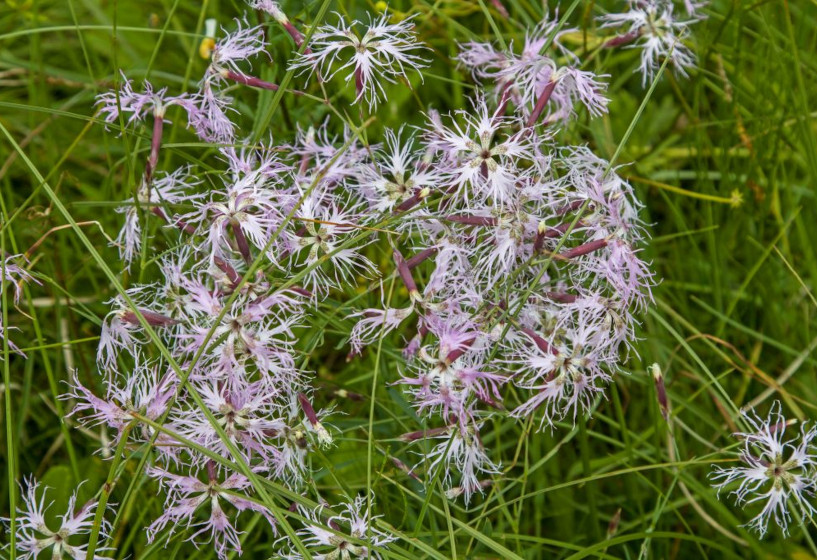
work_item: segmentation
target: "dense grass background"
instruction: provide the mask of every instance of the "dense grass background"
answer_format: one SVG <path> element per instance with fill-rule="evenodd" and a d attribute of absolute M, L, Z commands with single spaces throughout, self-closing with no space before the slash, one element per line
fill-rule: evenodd
<path fill-rule="evenodd" d="M 497 423 L 485 441 L 503 465 L 505 475 L 468 509 L 445 499 L 439 487 L 428 493 L 392 465 L 385 454 L 412 457 L 394 435 L 418 428 L 400 392 L 382 382 L 370 393 L 375 370 L 383 381 L 396 381 L 400 338 L 387 338 L 377 365 L 374 351 L 347 364 L 344 337 L 351 325 L 330 298 L 320 309 L 324 322 L 305 332 L 302 349 L 326 389 L 317 398 L 347 414 L 333 423 L 342 433 L 337 448 L 315 459 L 315 485 L 329 495 L 341 484 L 352 493 L 372 485 L 385 521 L 405 538 L 398 546 L 416 557 L 505 558 L 691 558 L 817 558 L 804 528 L 795 526 L 786 541 L 775 527 L 762 542 L 739 526 L 753 516 L 719 500 L 705 478 L 713 462 L 728 460 L 735 410 L 757 399 L 762 410 L 778 397 L 791 417 L 815 418 L 817 235 L 817 136 L 812 113 L 817 102 L 817 5 L 813 2 L 715 0 L 707 11 L 710 20 L 693 27 L 700 68 L 688 80 L 666 74 L 655 89 L 618 159 L 642 199 L 654 241 L 646 250 L 662 283 L 655 291 L 656 304 L 644 318 L 638 350 L 590 420 L 549 433 L 531 433 L 531 424 Z M 214 17 L 226 25 L 244 10 L 243 2 L 220 0 L 5 0 L 0 8 L 0 180 L 2 244 L 9 253 L 28 251 L 41 286 L 28 286 L 19 308 L 3 298 L 14 341 L 30 355 L 27 361 L 11 355 L 2 365 L 10 398 L 3 403 L 1 512 L 7 516 L 9 468 L 16 479 L 31 472 L 52 487 L 58 506 L 81 479 L 85 496 L 96 494 L 108 473 L 102 431 L 76 430 L 58 396 L 72 367 L 90 387 L 95 383 L 95 350 L 105 301 L 115 294 L 108 280 L 42 188 L 45 180 L 115 272 L 119 272 L 116 250 L 107 245 L 122 223 L 113 206 L 132 194 L 149 148 L 149 130 L 107 131 L 94 116 L 93 97 L 115 85 L 120 67 L 131 79 L 146 77 L 175 91 L 193 91 L 206 63 L 197 55 L 205 18 Z M 414 90 L 396 86 L 367 135 L 378 142 L 383 127 L 422 123 L 421 110 L 465 108 L 472 83 L 451 61 L 458 41 L 496 36 L 517 41 L 544 13 L 541 1 L 505 0 L 512 19 L 506 20 L 480 0 L 391 1 L 391 11 L 417 13 L 418 34 L 434 49 L 435 62 Z M 635 50 L 598 51 L 587 66 L 610 73 L 610 114 L 590 122 L 585 117 L 561 133 L 566 141 L 587 143 L 608 159 L 617 149 L 647 92 L 641 85 Z M 115 531 L 116 558 L 188 558 L 194 549 L 176 536 L 166 550 L 146 544 L 142 527 L 162 511 L 162 500 L 131 459 L 114 494 L 121 517 Z M 272 115 L 272 93 L 236 88 L 243 132 L 285 142 L 299 125 L 319 124 L 327 112 L 321 105 L 285 95 Z M 160 168 L 168 171 L 190 160 L 205 168 L 222 168 L 211 147 L 199 143 L 183 126 L 183 118 L 172 111 Z M 595 16 L 624 3 L 579 1 L 570 22 L 587 30 L 571 37 L 578 50 L 595 43 Z M 275 23 L 268 24 L 274 62 L 254 68 L 263 78 L 278 82 L 283 78 L 292 42 Z M 255 520 L 245 525 L 245 557 L 269 557 L 272 536 Z M 672 409 L 670 425 L 662 419 L 647 366 L 657 362 L 665 373 Z M 281 3 L 300 25 L 312 24 L 323 1 Z M 365 1 L 335 0 L 329 8 L 358 17 L 376 6 Z M 157 271 L 147 262 L 121 278 L 125 285 L 150 280 Z M 349 91 L 339 92 L 332 102 L 357 119 Z M 157 253 L 176 239 L 153 222 Z M 336 387 L 363 395 L 360 401 L 332 397 Z M 368 431 L 370 398 L 375 398 L 374 433 Z M 365 448 L 372 438 L 376 452 L 369 470 Z M 388 271 L 388 253 L 371 255 Z M 608 524 L 620 515 L 615 534 L 608 535 Z M 197 557 L 215 557 L 205 549 Z"/>

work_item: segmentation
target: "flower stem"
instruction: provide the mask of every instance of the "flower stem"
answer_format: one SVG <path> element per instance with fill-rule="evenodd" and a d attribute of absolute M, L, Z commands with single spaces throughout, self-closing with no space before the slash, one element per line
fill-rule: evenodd
<path fill-rule="evenodd" d="M 115 484 L 116 473 L 123 458 L 125 448 L 132 425 L 128 423 L 119 435 L 120 439 L 117 445 L 116 451 L 105 483 L 102 488 L 101 495 L 96 509 L 94 521 L 89 540 L 87 551 L 86 558 L 94 558 L 100 532 L 108 500 Z"/>
<path fill-rule="evenodd" d="M 556 81 L 550 81 L 545 87 L 540 95 L 534 108 L 526 124 L 526 128 L 532 127 L 538 121 L 554 90 L 556 85 Z"/>

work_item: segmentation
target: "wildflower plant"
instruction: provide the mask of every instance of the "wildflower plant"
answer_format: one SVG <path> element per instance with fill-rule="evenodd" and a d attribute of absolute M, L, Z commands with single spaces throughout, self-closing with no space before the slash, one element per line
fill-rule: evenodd
<path fill-rule="evenodd" d="M 757 531 L 762 538 L 767 532 L 770 521 L 774 521 L 786 535 L 793 517 L 803 522 L 817 513 L 812 503 L 817 485 L 817 469 L 815 465 L 814 440 L 817 436 L 817 427 L 801 424 L 799 430 L 792 429 L 789 422 L 781 412 L 781 404 L 778 400 L 773 404 L 767 418 L 761 418 L 753 411 L 744 411 L 744 418 L 752 431 L 733 434 L 740 440 L 739 465 L 717 468 L 709 475 L 718 491 L 729 489 L 737 505 L 749 508 L 754 504 L 762 505 L 759 513 L 748 523 L 749 527 Z M 790 435 L 785 434 L 788 428 Z"/>
<path fill-rule="evenodd" d="M 10 536 L 4 551 L 19 558 L 107 558 L 197 551 L 222 560 L 236 556 L 327 559 L 435 557 L 448 537 L 451 557 L 487 554 L 519 559 L 523 547 L 493 540 L 483 523 L 497 503 L 541 502 L 545 490 L 528 486 L 528 468 L 540 469 L 561 452 L 567 466 L 576 434 L 583 459 L 564 469 L 564 476 L 592 482 L 596 465 L 587 454 L 590 420 L 626 428 L 626 410 L 638 398 L 620 391 L 621 378 L 641 372 L 639 336 L 652 336 L 640 323 L 656 309 L 653 292 L 660 280 L 650 256 L 652 222 L 636 183 L 664 189 L 663 182 L 641 177 L 624 145 L 669 71 L 674 93 L 679 79 L 698 73 L 694 29 L 713 9 L 705 2 L 653 0 L 611 1 L 580 16 L 566 2 L 543 13 L 494 0 L 470 14 L 468 3 L 416 4 L 413 11 L 379 2 L 369 12 L 323 1 L 319 12 L 288 2 L 248 0 L 236 14 L 201 12 L 196 48 L 184 80 L 148 65 L 147 71 L 125 70 L 95 97 L 96 121 L 112 142 L 146 143 L 111 168 L 119 197 L 107 207 L 120 232 L 107 240 L 120 259 L 108 261 L 88 241 L 88 254 L 107 274 L 98 312 L 67 289 L 62 294 L 93 326 L 94 357 L 77 359 L 68 347 L 58 363 L 67 372 L 58 383 L 49 361 L 50 405 L 65 419 L 61 434 L 76 474 L 75 438 L 88 439 L 82 465 L 101 465 L 108 475 L 82 507 L 74 490 L 59 521 L 49 518 L 46 490 L 32 475 L 5 521 Z M 794 431 L 776 403 L 765 420 L 752 412 L 738 417 L 739 462 L 720 464 L 710 475 L 716 491 L 733 496 L 736 506 L 761 509 L 748 526 L 764 536 L 773 522 L 785 532 L 814 514 L 816 428 L 805 422 Z M 5 254 L 2 269 L 4 367 L 28 358 L 11 340 L 7 309 L 46 280 L 29 253 Z M 663 459 L 664 445 L 644 452 L 642 442 L 666 435 L 659 424 L 647 434 L 611 443 L 603 470 L 644 457 Z M 639 96 L 649 87 L 619 146 L 611 136 L 633 98 L 621 94 L 636 48 Z M 662 422 L 672 440 L 684 407 L 669 407 L 672 384 L 652 365 Z M 424 94 L 425 84 L 443 79 L 442 69 L 463 77 L 453 82 L 463 103 Z M 44 179 L 53 200 L 83 241 L 97 220 L 77 223 Z M 451 10 L 484 20 L 486 33 L 457 24 Z M 422 525 L 425 515 L 446 516 L 447 532 Z M 719 411 L 735 407 L 712 375 Z M 37 326 L 37 351 L 70 343 L 45 339 Z M 399 117 L 401 104 L 411 94 L 413 118 Z M 139 496 L 149 494 L 161 507 L 138 508 Z M 400 513 L 419 521 L 416 529 L 400 528 Z M 586 508 L 595 523 L 601 506 L 592 498 Z M 677 442 L 668 441 L 670 466 L 676 466 Z M 744 539 L 713 523 L 733 540 Z"/>

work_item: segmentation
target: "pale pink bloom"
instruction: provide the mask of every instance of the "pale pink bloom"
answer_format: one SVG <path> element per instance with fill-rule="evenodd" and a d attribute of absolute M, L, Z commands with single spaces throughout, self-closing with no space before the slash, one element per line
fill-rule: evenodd
<path fill-rule="evenodd" d="M 76 560 L 87 560 L 87 543 L 77 544 L 77 537 L 83 537 L 90 534 L 94 521 L 98 502 L 93 499 L 81 507 L 76 506 L 78 487 L 69 498 L 66 512 L 59 516 L 59 528 L 53 531 L 46 522 L 46 513 L 52 502 L 46 503 L 47 486 L 43 490 L 38 499 L 37 495 L 40 484 L 32 475 L 26 481 L 22 496 L 23 502 L 18 510 L 16 525 L 17 557 L 23 560 L 31 560 L 45 557 L 44 551 L 48 551 L 47 555 L 54 560 L 59 560 L 67 557 Z M 108 538 L 111 524 L 103 517 L 98 542 L 102 542 Z M 108 558 L 99 555 L 112 550 L 98 546 L 94 555 L 94 560 L 101 560 Z M 8 525 L 9 518 L 0 518 Z"/>
<path fill-rule="evenodd" d="M 211 55 L 211 62 L 205 74 L 204 83 L 219 82 L 230 75 L 247 77 L 240 65 L 259 54 L 266 53 L 266 45 L 263 28 L 259 26 L 249 27 L 247 22 L 236 19 L 237 28 L 234 32 L 226 34 L 224 38 L 215 43 Z"/>
<path fill-rule="evenodd" d="M 241 555 L 240 532 L 235 526 L 237 515 L 244 511 L 251 511 L 261 513 L 275 530 L 275 520 L 267 508 L 248 497 L 252 484 L 246 477 L 238 473 L 233 473 L 221 481 L 212 463 L 207 463 L 207 482 L 200 481 L 195 471 L 188 475 L 178 475 L 158 467 L 150 467 L 147 472 L 167 490 L 167 498 L 163 514 L 147 528 L 149 542 L 153 542 L 158 534 L 168 527 L 167 542 L 179 528 L 196 530 L 187 539 L 198 548 L 203 544 L 210 544 L 220 559 L 225 560 L 232 550 Z M 209 504 L 209 515 L 205 520 L 196 521 L 198 510 L 206 509 Z M 232 517 L 223 507 L 230 505 L 236 512 Z"/>
<path fill-rule="evenodd" d="M 300 302 L 287 294 L 271 298 L 250 300 L 244 295 L 237 298 L 219 323 L 213 324 L 216 317 L 204 317 L 196 323 L 190 325 L 190 331 L 178 334 L 179 350 L 182 354 L 192 355 L 201 352 L 200 369 L 192 374 L 192 379 L 201 380 L 214 378 L 229 383 L 240 382 L 249 371 L 258 371 L 264 381 L 273 385 L 294 382 L 299 376 L 291 351 L 295 340 L 292 330 L 301 319 Z M 207 334 L 212 330 L 212 335 L 206 344 Z"/>
<path fill-rule="evenodd" d="M 599 289 L 609 288 L 613 294 L 627 302 L 633 304 L 638 308 L 644 308 L 652 299 L 651 288 L 654 283 L 654 274 L 650 269 L 648 263 L 641 259 L 640 254 L 642 250 L 624 239 L 613 237 L 606 240 L 598 240 L 605 243 L 605 247 L 590 254 L 585 255 L 573 260 L 577 263 L 576 272 L 580 278 L 591 278 L 591 284 Z"/>
<path fill-rule="evenodd" d="M 179 217 L 195 229 L 197 234 L 204 237 L 198 248 L 208 253 L 211 260 L 215 258 L 228 259 L 235 253 L 249 263 L 253 261 L 252 247 L 274 259 L 274 247 L 268 246 L 273 234 L 284 218 L 282 207 L 290 197 L 278 189 L 278 181 L 266 174 L 262 167 L 248 172 L 236 173 L 233 178 L 226 177 L 221 188 L 213 189 L 208 200 L 193 200 L 194 210 Z"/>
<path fill-rule="evenodd" d="M 470 260 L 475 254 L 475 248 L 461 246 L 452 235 L 446 235 L 439 239 L 434 246 L 437 251 L 434 260 L 434 267 L 424 292 L 425 297 L 435 293 L 448 294 L 452 287 L 459 292 L 466 286 L 471 287 L 476 280 L 475 275 L 471 274 L 472 265 Z M 477 300 L 482 298 L 478 295 Z"/>
<path fill-rule="evenodd" d="M 10 351 L 17 353 L 20 357 L 27 358 L 27 355 L 15 344 L 8 338 L 7 343 Z M 20 330 L 15 327 L 6 327 L 2 325 L 2 321 L 0 321 L 0 345 L 2 345 L 4 339 L 7 339 L 6 332 L 9 330 Z M 0 352 L 0 361 L 2 361 L 4 353 Z"/>
<path fill-rule="evenodd" d="M 479 279 L 486 288 L 490 288 L 497 281 L 504 278 L 533 254 L 533 242 L 540 221 L 525 210 L 524 205 L 509 205 L 487 216 L 493 223 L 473 228 L 473 235 L 479 236 L 480 241 L 475 248 L 476 268 L 481 271 Z"/>
<path fill-rule="evenodd" d="M 267 144 L 258 144 L 251 147 L 243 146 L 239 149 L 229 146 L 221 149 L 221 154 L 228 163 L 228 171 L 231 182 L 247 181 L 259 184 L 277 184 L 285 179 L 286 173 L 291 171 L 292 167 L 282 162 L 271 138 Z"/>
<path fill-rule="evenodd" d="M 632 42 L 625 48 L 641 48 L 641 62 L 639 68 L 643 85 L 652 80 L 664 60 L 669 59 L 670 66 L 682 76 L 687 76 L 689 69 L 694 68 L 696 61 L 695 54 L 683 43 L 689 36 L 689 26 L 699 19 L 685 21 L 677 20 L 673 12 L 674 6 L 671 0 L 640 0 L 629 2 L 629 11 L 622 13 L 610 13 L 601 17 L 602 27 L 609 28 L 620 28 L 627 37 L 633 37 Z"/>
<path fill-rule="evenodd" d="M 186 438 L 226 458 L 237 460 L 242 459 L 251 464 L 256 457 L 264 464 L 270 463 L 277 452 L 274 437 L 285 428 L 284 423 L 275 417 L 280 415 L 279 392 L 273 389 L 267 383 L 237 380 L 229 384 L 213 381 L 196 383 L 196 389 L 211 414 L 225 433 L 230 443 L 238 450 L 240 457 L 234 457 L 228 446 L 202 410 L 194 403 L 184 404 L 176 409 L 171 416 L 171 429 Z M 188 450 L 192 457 L 193 463 L 199 465 L 206 463 L 209 459 L 193 450 Z"/>
<path fill-rule="evenodd" d="M 303 34 L 292 24 L 287 16 L 282 10 L 278 2 L 271 0 L 249 0 L 250 7 L 269 13 L 287 32 L 291 36 L 297 47 L 299 47 L 303 44 L 304 38 Z"/>
<path fill-rule="evenodd" d="M 118 93 L 111 91 L 97 95 L 96 105 L 100 106 L 99 111 L 106 123 L 112 124 L 118 120 L 121 114 L 127 114 L 126 123 L 129 125 L 142 120 L 149 115 L 159 118 L 163 118 L 168 107 L 176 105 L 181 107 L 189 114 L 196 109 L 192 98 L 185 93 L 175 96 L 167 96 L 167 88 L 162 88 L 155 92 L 153 86 L 149 81 L 143 81 L 143 92 L 139 93 L 133 90 L 133 83 L 120 71 L 123 80 Z"/>
<path fill-rule="evenodd" d="M 407 385 L 416 405 L 420 411 L 428 415 L 434 414 L 446 419 L 453 417 L 464 427 L 471 421 L 472 407 L 475 398 L 491 404 L 501 399 L 499 389 L 506 378 L 489 371 L 484 359 L 481 334 L 471 321 L 458 317 L 443 319 L 431 316 L 425 322 L 426 327 L 437 340 L 435 345 L 424 346 L 419 349 L 418 359 L 397 383 Z"/>
<path fill-rule="evenodd" d="M 105 398 L 98 397 L 81 383 L 76 371 L 72 374 L 69 392 L 59 398 L 76 400 L 75 406 L 68 416 L 84 413 L 77 421 L 85 425 L 92 425 L 104 424 L 117 431 L 114 441 L 114 445 L 126 427 L 134 425 L 137 420 L 134 413 L 151 420 L 157 420 L 165 413 L 176 391 L 177 379 L 172 369 L 161 375 L 158 365 L 148 363 L 145 358 L 138 358 L 136 367 L 123 379 L 116 378 L 106 383 L 107 387 Z M 144 425 L 142 431 L 142 441 L 148 441 L 153 433 L 151 427 Z"/>
<path fill-rule="evenodd" d="M 97 362 L 104 370 L 116 365 L 116 357 L 123 351 L 134 356 L 138 347 L 144 344 L 144 340 L 139 335 L 142 329 L 138 323 L 134 323 L 125 319 L 126 315 L 129 311 L 122 300 L 118 298 L 111 301 L 117 305 L 117 309 L 110 312 L 103 321 L 97 353 Z"/>
<path fill-rule="evenodd" d="M 540 429 L 546 424 L 552 426 L 554 421 L 569 418 L 575 423 L 578 413 L 588 411 L 596 398 L 611 379 L 611 374 L 604 370 L 610 369 L 614 370 L 617 359 L 601 353 L 599 349 L 604 346 L 602 340 L 605 333 L 597 329 L 594 325 L 582 322 L 555 341 L 533 343 L 516 358 L 509 360 L 509 366 L 520 368 L 513 383 L 518 387 L 530 392 L 530 398 L 512 412 L 513 417 L 524 418 L 535 414 L 541 409 Z"/>
<path fill-rule="evenodd" d="M 426 153 L 413 150 L 413 138 L 403 141 L 402 136 L 403 130 L 402 126 L 396 133 L 388 128 L 385 132 L 385 147 L 377 152 L 375 162 L 361 167 L 362 175 L 360 182 L 356 185 L 374 210 L 379 213 L 391 211 L 402 206 L 414 196 L 421 200 L 433 192 L 437 192 L 447 179 L 443 170 L 427 160 Z"/>
<path fill-rule="evenodd" d="M 166 212 L 162 209 L 165 205 L 178 203 L 197 199 L 204 195 L 189 192 L 201 182 L 193 177 L 189 167 L 182 167 L 173 172 L 157 178 L 148 185 L 142 182 L 138 188 L 136 196 L 123 201 L 122 205 L 117 207 L 115 211 L 121 214 L 125 214 L 125 222 L 113 244 L 119 249 L 120 258 L 125 262 L 128 270 L 141 247 L 142 237 L 142 229 L 139 217 L 139 206 L 142 212 L 150 212 L 152 208 L 156 207 L 163 217 L 168 217 Z"/>
<path fill-rule="evenodd" d="M 427 473 L 436 473 L 441 468 L 443 482 L 447 487 L 462 490 L 456 495 L 463 495 L 465 503 L 469 503 L 472 495 L 476 492 L 483 493 L 483 486 L 480 481 L 481 477 L 500 473 L 498 464 L 494 463 L 488 456 L 480 440 L 479 433 L 480 425 L 472 424 L 466 428 L 456 427 L 450 427 L 442 433 L 433 437 L 439 441 L 425 457 L 428 462 Z M 455 471 L 458 475 L 453 475 L 451 471 Z M 455 485 L 455 478 L 459 480 Z"/>
<path fill-rule="evenodd" d="M 212 86 L 209 82 L 205 82 L 200 90 L 192 98 L 195 104 L 189 115 L 189 124 L 203 141 L 224 144 L 231 144 L 235 137 L 235 126 L 226 113 L 230 110 L 235 111 L 231 105 L 233 99 L 214 91 Z"/>
<path fill-rule="evenodd" d="M 361 253 L 362 248 L 370 242 L 372 238 L 360 240 L 356 245 L 349 246 L 344 243 L 350 238 L 365 231 L 355 226 L 363 222 L 360 206 L 348 205 L 342 208 L 327 190 L 315 188 L 303 201 L 296 212 L 296 221 L 299 225 L 298 231 L 289 233 L 289 245 L 293 255 L 290 266 L 295 270 L 300 269 L 307 273 L 304 279 L 305 287 L 315 293 L 325 294 L 328 290 L 341 287 L 358 275 L 370 277 L 378 273 L 372 262 Z"/>
<path fill-rule="evenodd" d="M 594 117 L 606 113 L 608 100 L 604 95 L 607 85 L 599 81 L 597 76 L 591 72 L 580 70 L 570 65 L 559 66 L 554 59 L 542 51 L 548 43 L 570 59 L 575 60 L 574 56 L 561 45 L 559 38 L 575 29 L 563 29 L 557 32 L 558 19 L 545 19 L 531 32 L 526 34 L 524 45 L 520 54 L 515 54 L 511 45 L 508 51 L 499 51 L 491 44 L 470 42 L 460 46 L 461 51 L 457 59 L 470 70 L 477 80 L 491 79 L 495 82 L 500 96 L 510 95 L 520 107 L 522 113 L 528 115 L 543 95 L 551 97 L 548 121 L 567 120 L 575 115 L 575 104 L 582 103 Z"/>
<path fill-rule="evenodd" d="M 350 179 L 356 181 L 360 176 L 362 167 L 366 166 L 370 150 L 377 150 L 377 145 L 363 146 L 355 133 L 344 123 L 342 135 L 336 135 L 329 130 L 329 119 L 325 119 L 317 128 L 311 126 L 305 130 L 298 126 L 295 141 L 290 145 L 283 146 L 291 155 L 299 157 L 299 165 L 294 182 L 306 188 L 312 183 L 320 171 L 320 184 L 334 186 Z M 340 149 L 345 146 L 345 150 Z"/>
<path fill-rule="evenodd" d="M 684 6 L 686 10 L 689 15 L 698 19 L 706 19 L 707 16 L 698 11 L 701 10 L 709 4 L 709 0 L 684 0 Z"/>
<path fill-rule="evenodd" d="M 291 487 L 296 488 L 301 486 L 309 470 L 308 461 L 309 453 L 317 447 L 326 447 L 331 444 L 332 439 L 324 423 L 326 417 L 331 413 L 330 408 L 316 411 L 310 407 L 308 416 L 298 395 L 289 391 L 286 402 L 282 406 L 280 419 L 283 423 L 283 428 L 275 434 L 278 442 L 278 452 L 273 459 L 270 469 L 272 474 Z"/>
<path fill-rule="evenodd" d="M 301 514 L 312 522 L 297 532 L 302 537 L 305 545 L 310 548 L 310 556 L 315 560 L 350 560 L 354 558 L 382 558 L 381 551 L 397 538 L 373 526 L 372 522 L 382 516 L 369 517 L 366 496 L 357 496 L 353 501 L 334 507 L 339 513 L 329 516 L 324 526 L 322 519 L 325 514 L 323 505 L 313 510 L 299 507 Z M 287 539 L 281 539 L 286 541 L 289 549 L 283 556 L 289 560 L 301 560 L 303 557 Z M 330 531 L 325 526 L 335 530 Z"/>
<path fill-rule="evenodd" d="M 220 283 L 221 277 L 215 273 L 222 271 L 213 265 L 212 270 L 205 267 L 204 263 L 192 261 L 197 256 L 190 245 L 182 245 L 176 250 L 169 253 L 162 258 L 159 265 L 164 281 L 156 286 L 154 299 L 163 303 L 162 307 L 167 316 L 184 324 L 191 322 L 195 323 L 205 318 L 217 315 L 222 309 L 221 299 L 226 294 L 221 289 L 228 289 L 231 285 L 229 278 Z"/>
<path fill-rule="evenodd" d="M 451 124 L 447 126 L 432 115 L 426 130 L 426 138 L 429 145 L 443 156 L 442 165 L 451 178 L 450 184 L 456 188 L 454 195 L 469 207 L 489 203 L 495 207 L 506 205 L 512 202 L 516 195 L 516 182 L 525 175 L 526 171 L 516 165 L 522 160 L 533 157 L 534 135 L 518 133 L 508 135 L 504 130 L 513 127 L 515 119 L 498 115 L 488 108 L 486 99 L 480 95 L 473 100 L 473 107 L 471 111 L 459 110 L 451 118 Z M 457 118 L 464 123 L 464 127 L 459 124 Z"/>
<path fill-rule="evenodd" d="M 372 308 L 350 314 L 348 318 L 359 318 L 350 334 L 350 342 L 355 353 L 359 353 L 363 347 L 371 344 L 395 329 L 414 313 L 413 305 L 405 308 L 394 308 L 376 309 Z"/>
<path fill-rule="evenodd" d="M 393 84 L 401 76 L 408 82 L 407 68 L 418 72 L 429 63 L 415 52 L 427 48 L 418 42 L 413 31 L 413 24 L 411 16 L 398 23 L 390 23 L 391 15 L 385 14 L 371 21 L 361 36 L 357 29 L 363 25 L 355 19 L 348 25 L 338 13 L 338 25 L 322 25 L 314 34 L 309 45 L 311 51 L 296 56 L 290 64 L 291 68 L 310 75 L 318 71 L 323 79 L 328 81 L 338 73 L 343 72 L 347 83 L 354 81 L 357 94 L 355 101 L 365 100 L 371 109 L 376 108 L 378 102 L 387 98 L 381 79 Z"/>
<path fill-rule="evenodd" d="M 817 512 L 811 501 L 817 490 L 817 457 L 814 453 L 814 443 L 817 438 L 817 428 L 802 423 L 800 430 L 790 437 L 786 437 L 786 430 L 790 423 L 782 414 L 780 402 L 776 400 L 766 418 L 761 418 L 752 410 L 743 412 L 742 418 L 748 425 L 751 431 L 732 434 L 742 440 L 739 465 L 725 467 L 715 466 L 710 478 L 717 481 L 714 485 L 717 491 L 734 488 L 730 493 L 739 507 L 760 502 L 764 508 L 748 523 L 749 527 L 757 531 L 762 538 L 767 532 L 769 521 L 773 520 L 782 530 L 784 535 L 788 534 L 788 528 L 794 514 L 798 523 L 803 523 Z"/>
<path fill-rule="evenodd" d="M 2 293 L 3 286 L 12 286 L 14 290 L 14 303 L 19 304 L 23 291 L 23 285 L 29 282 L 32 282 L 41 286 L 41 282 L 32 276 L 30 272 L 19 263 L 23 262 L 28 263 L 26 256 L 22 254 L 6 256 L 0 266 L 0 279 L 2 279 L 2 283 L 0 283 L 0 293 Z"/>

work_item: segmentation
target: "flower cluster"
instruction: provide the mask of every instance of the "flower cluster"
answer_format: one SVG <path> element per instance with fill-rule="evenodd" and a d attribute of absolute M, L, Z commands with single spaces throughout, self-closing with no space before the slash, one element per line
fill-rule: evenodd
<path fill-rule="evenodd" d="M 444 118 L 432 113 L 414 156 L 403 155 L 402 161 L 432 162 L 440 176 L 433 187 L 418 187 L 396 208 L 405 213 L 398 227 L 417 251 L 407 261 L 399 250 L 394 253 L 396 269 L 409 295 L 408 308 L 371 308 L 354 314 L 358 320 L 350 338 L 356 351 L 413 318 L 416 330 L 405 350 L 406 366 L 399 384 L 403 385 L 420 413 L 430 421 L 444 423 L 433 436 L 441 441 L 428 458 L 429 473 L 442 464 L 447 483 L 461 490 L 466 499 L 484 486 L 479 478 L 498 470 L 481 445 L 480 429 L 487 418 L 506 409 L 504 385 L 515 385 L 526 398 L 510 410 L 514 417 L 537 416 L 540 427 L 586 412 L 619 368 L 621 350 L 633 341 L 634 313 L 650 302 L 651 271 L 638 254 L 644 234 L 637 217 L 638 204 L 629 185 L 586 147 L 561 147 L 526 123 L 524 114 L 501 114 L 483 97 L 476 97 L 472 109 Z M 393 192 L 381 189 L 365 189 L 372 208 L 393 206 Z M 384 156 L 388 162 L 406 149 L 389 146 Z M 451 473 L 460 473 L 456 485 Z"/>
<path fill-rule="evenodd" d="M 430 443 L 409 475 L 419 480 L 441 473 L 450 499 L 482 492 L 500 470 L 498 455 L 484 444 L 481 432 L 490 420 L 527 419 L 542 430 L 591 412 L 633 345 L 636 317 L 651 302 L 652 272 L 639 253 L 646 237 L 632 187 L 587 146 L 561 143 L 558 132 L 582 112 L 594 118 L 607 112 L 606 76 L 589 72 L 560 39 L 568 30 L 549 18 L 527 34 L 521 53 L 480 42 L 464 43 L 457 59 L 480 83 L 468 109 L 445 115 L 430 109 L 420 129 L 385 129 L 382 144 L 371 143 L 361 127 L 329 120 L 300 129 L 289 142 L 242 142 L 231 114 L 239 114 L 224 86 L 279 90 L 249 72 L 254 62 L 268 60 L 264 30 L 236 19 L 235 30 L 218 39 L 211 23 L 200 53 L 209 60 L 196 93 L 172 96 L 146 82 L 140 94 L 126 77 L 120 90 L 98 96 L 99 110 L 108 124 L 122 119 L 132 126 L 153 115 L 152 145 L 140 184 L 118 210 L 126 218 L 116 242 L 126 269 L 152 249 L 145 220 L 159 218 L 171 243 L 158 257 L 140 260 L 157 268 L 156 281 L 133 284 L 110 301 L 97 352 L 98 383 L 75 372 L 66 395 L 76 422 L 111 429 L 117 449 L 150 449 L 148 474 L 164 494 L 165 509 L 146 526 L 149 542 L 166 542 L 179 531 L 197 547 L 208 544 L 221 559 L 242 549 L 240 515 L 261 514 L 278 535 L 281 514 L 267 494 L 268 481 L 306 495 L 312 487 L 311 457 L 333 444 L 332 405 L 321 406 L 303 335 L 328 307 L 340 312 L 336 324 L 346 326 L 350 360 L 362 359 L 367 347 L 396 331 L 407 337 L 398 374 L 387 381 L 401 387 L 428 429 L 403 435 L 403 441 Z M 355 101 L 374 109 L 386 99 L 383 83 L 404 79 L 428 65 L 411 18 L 373 17 L 366 28 L 356 21 L 319 27 L 308 42 L 275 1 L 253 0 L 250 5 L 269 14 L 301 49 L 288 66 L 304 77 L 302 87 L 324 88 L 339 73 L 355 85 Z M 318 558 L 378 557 L 395 537 L 375 526 L 370 500 L 359 498 L 338 507 L 293 505 L 304 520 L 297 543 L 282 535 L 277 553 L 298 559 L 307 545 Z M 188 124 L 216 157 L 205 168 L 190 164 L 170 172 L 157 172 L 166 109 L 174 105 L 186 111 Z M 57 547 L 56 536 L 36 520 L 43 506 L 32 495 L 25 504 L 32 523 L 22 525 L 20 543 L 36 530 Z M 85 534 L 87 512 L 66 521 L 70 534 Z M 358 294 L 379 287 L 382 295 L 366 308 Z M 9 265 L 5 274 L 18 285 L 31 277 Z M 670 50 L 654 48 L 649 59 L 681 52 L 673 39 Z M 647 10 L 649 2 L 633 2 L 632 10 Z"/>
<path fill-rule="evenodd" d="M 797 432 L 788 436 L 785 431 L 793 424 L 782 415 L 780 401 L 773 404 L 767 418 L 761 418 L 753 411 L 744 411 L 743 418 L 752 431 L 735 433 L 734 436 L 740 440 L 739 465 L 724 467 L 716 466 L 710 477 L 718 491 L 729 488 L 737 506 L 748 506 L 757 503 L 762 505 L 760 512 L 748 523 L 749 527 L 757 531 L 761 537 L 765 535 L 772 519 L 786 535 L 793 515 L 802 520 L 817 513 L 812 501 L 817 490 L 817 451 L 814 446 L 817 435 L 817 427 L 803 423 Z"/>

